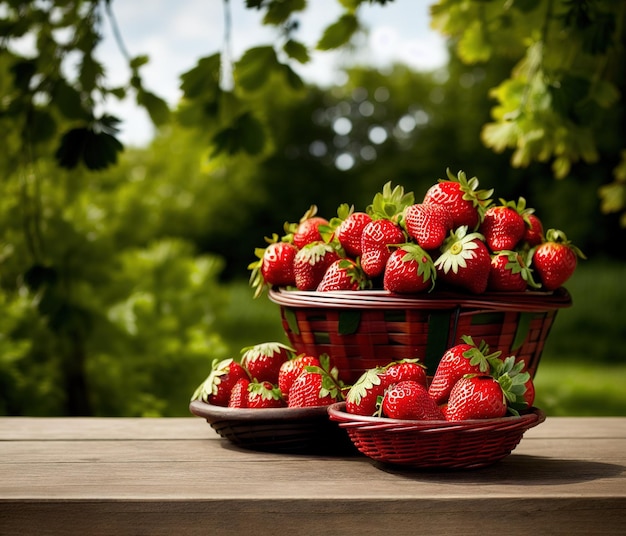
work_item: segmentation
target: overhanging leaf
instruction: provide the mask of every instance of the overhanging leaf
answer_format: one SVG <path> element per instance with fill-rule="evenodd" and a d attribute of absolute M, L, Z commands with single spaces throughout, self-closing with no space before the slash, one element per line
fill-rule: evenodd
<path fill-rule="evenodd" d="M 195 67 L 181 75 L 181 89 L 185 98 L 194 99 L 201 96 L 210 98 L 216 94 L 219 90 L 220 73 L 221 63 L 220 54 L 219 53 L 199 59 Z"/>
<path fill-rule="evenodd" d="M 341 47 L 347 43 L 358 29 L 358 21 L 355 15 L 347 13 L 340 17 L 340 19 L 327 27 L 324 31 L 322 36 L 317 45 L 318 50 L 329 50 Z"/>
<path fill-rule="evenodd" d="M 153 123 L 158 126 L 165 124 L 169 120 L 170 112 L 169 108 L 166 102 L 155 94 L 144 90 L 142 90 L 137 92 L 137 103 L 142 106 L 145 107 Z"/>
<path fill-rule="evenodd" d="M 262 22 L 267 25 L 279 25 L 283 23 L 295 12 L 304 10 L 306 7 L 306 0 L 272 0 L 268 6 L 267 12 Z"/>
<path fill-rule="evenodd" d="M 235 65 L 235 76 L 240 86 L 246 90 L 251 91 L 259 89 L 268 79 L 272 71 L 276 70 L 279 65 L 274 48 L 271 46 L 261 46 L 252 48 L 246 51 L 242 57 Z"/>

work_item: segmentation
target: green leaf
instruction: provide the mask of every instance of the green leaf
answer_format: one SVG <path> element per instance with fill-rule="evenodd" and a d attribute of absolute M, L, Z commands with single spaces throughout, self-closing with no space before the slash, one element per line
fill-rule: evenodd
<path fill-rule="evenodd" d="M 329 50 L 338 48 L 348 43 L 351 38 L 358 29 L 358 21 L 355 15 L 347 13 L 340 17 L 340 19 L 327 27 L 324 31 L 322 36 L 317 45 L 318 50 Z"/>
<path fill-rule="evenodd" d="M 181 75 L 181 89 L 185 98 L 192 99 L 200 97 L 211 98 L 215 96 L 219 90 L 221 59 L 220 54 L 218 53 L 211 56 L 200 58 L 195 67 Z"/>
<path fill-rule="evenodd" d="M 52 92 L 52 98 L 53 102 L 64 116 L 69 119 L 78 119 L 87 120 L 89 117 L 89 113 L 84 107 L 80 92 L 72 86 L 67 83 L 64 79 L 59 79 L 55 85 Z"/>
<path fill-rule="evenodd" d="M 274 48 L 271 46 L 261 46 L 252 48 L 246 51 L 242 57 L 235 65 L 235 76 L 240 86 L 246 90 L 253 91 L 258 89 L 266 83 L 272 71 L 276 70 L 279 65 Z"/>
<path fill-rule="evenodd" d="M 233 124 L 219 131 L 213 138 L 214 149 L 212 154 L 226 153 L 232 155 L 238 152 L 242 151 L 251 155 L 255 155 L 261 152 L 265 144 L 265 135 L 261 123 L 249 112 L 245 112 L 238 117 Z"/>
<path fill-rule="evenodd" d="M 307 63 L 310 59 L 307 47 L 300 42 L 290 39 L 284 44 L 283 49 L 288 56 L 293 59 L 303 64 Z"/>
<path fill-rule="evenodd" d="M 145 107 L 152 121 L 155 125 L 160 126 L 169 121 L 170 111 L 166 102 L 162 99 L 149 91 L 142 90 L 137 92 L 137 103 L 142 106 Z"/>
<path fill-rule="evenodd" d="M 268 6 L 266 14 L 263 20 L 263 24 L 270 25 L 280 25 L 288 19 L 292 13 L 306 9 L 306 0 L 272 0 Z"/>
<path fill-rule="evenodd" d="M 62 168 L 73 169 L 82 161 L 87 168 L 93 170 L 103 169 L 117 162 L 118 153 L 123 150 L 123 145 L 110 133 L 102 129 L 95 131 L 93 127 L 79 127 L 70 130 L 64 134 L 55 155 L 58 163 Z"/>
<path fill-rule="evenodd" d="M 298 90 L 304 87 L 304 84 L 300 76 L 287 65 L 282 63 L 282 69 L 284 73 L 288 83 L 293 89 Z"/>
<path fill-rule="evenodd" d="M 464 62 L 469 64 L 488 61 L 491 58 L 492 48 L 485 34 L 486 29 L 480 20 L 473 20 L 466 28 L 458 44 L 458 52 L 460 57 Z"/>
<path fill-rule="evenodd" d="M 131 59 L 129 63 L 130 67 L 133 71 L 138 69 L 149 62 L 149 59 L 147 55 L 141 55 Z"/>

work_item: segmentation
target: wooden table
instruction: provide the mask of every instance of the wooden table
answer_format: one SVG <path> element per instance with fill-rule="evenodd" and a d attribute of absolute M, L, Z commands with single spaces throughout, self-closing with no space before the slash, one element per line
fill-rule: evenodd
<path fill-rule="evenodd" d="M 82 535 L 115 534 L 177 535 L 190 534 L 360 534 L 435 534 L 626 535 L 626 418 L 548 418 L 545 423 L 527 432 L 518 448 L 504 460 L 486 468 L 468 471 L 412 472 L 383 467 L 359 456 L 339 458 L 260 453 L 237 449 L 218 436 L 201 418 L 194 417 L 174 419 L 0 418 L 0 535 L 78 534 Z"/>

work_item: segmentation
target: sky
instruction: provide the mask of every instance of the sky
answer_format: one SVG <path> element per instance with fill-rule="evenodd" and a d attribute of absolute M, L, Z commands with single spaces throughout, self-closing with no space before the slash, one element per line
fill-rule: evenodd
<path fill-rule="evenodd" d="M 112 3 L 116 19 L 126 48 L 131 56 L 148 55 L 151 61 L 140 70 L 146 88 L 167 100 L 173 106 L 180 98 L 180 75 L 193 67 L 198 59 L 222 50 L 224 43 L 224 0 L 173 0 L 129 1 L 117 0 Z M 433 70 L 444 65 L 447 59 L 444 38 L 429 27 L 429 7 L 432 2 L 425 0 L 396 0 L 383 6 L 363 4 L 358 15 L 369 29 L 367 45 L 360 57 L 361 61 L 377 67 L 385 67 L 398 60 L 417 69 Z M 230 0 L 232 25 L 231 48 L 233 59 L 238 59 L 244 51 L 252 46 L 273 44 L 276 30 L 261 24 L 262 13 L 245 7 L 245 0 Z M 342 14 L 338 0 L 309 0 L 307 9 L 299 18 L 300 26 L 294 37 L 313 49 L 324 28 L 336 20 Z M 130 98 L 122 102 L 113 100 L 107 103 L 107 111 L 123 119 L 121 141 L 129 145 L 144 145 L 153 137 L 153 129 L 146 112 L 140 108 Z M 307 82 L 328 86 L 342 81 L 341 66 L 347 61 L 354 62 L 354 57 L 347 59 L 345 54 L 313 51 L 311 61 L 303 66 L 296 64 L 292 66 Z M 103 25 L 104 39 L 98 49 L 98 56 L 106 65 L 108 79 L 112 85 L 125 83 L 129 76 L 128 66 L 114 38 L 108 18 Z"/>

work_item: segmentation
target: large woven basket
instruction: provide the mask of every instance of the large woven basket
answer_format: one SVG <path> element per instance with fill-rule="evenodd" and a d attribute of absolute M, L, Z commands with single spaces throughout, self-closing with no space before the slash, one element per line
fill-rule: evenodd
<path fill-rule="evenodd" d="M 291 344 L 297 352 L 315 355 L 328 354 L 337 367 L 344 382 L 353 383 L 365 370 L 401 359 L 419 358 L 427 367 L 429 375 L 433 374 L 443 353 L 452 346 L 460 342 L 463 335 L 470 335 L 478 345 L 483 339 L 493 351 L 500 350 L 505 356 L 514 355 L 525 362 L 528 372 L 534 377 L 547 338 L 559 309 L 571 306 L 572 302 L 568 292 L 562 288 L 552 292 L 492 293 L 475 296 L 441 292 L 417 296 L 394 295 L 384 290 L 325 292 L 312 292 L 271 289 L 268 297 L 280 306 L 282 325 Z"/>
<path fill-rule="evenodd" d="M 350 438 L 359 451 L 375 461 L 418 469 L 446 468 L 451 469 L 468 469 L 482 467 L 492 464 L 508 456 L 518 445 L 527 430 L 545 421 L 545 414 L 536 407 L 519 416 L 511 416 L 494 419 L 478 419 L 456 422 L 403 420 L 355 415 L 345 412 L 345 402 L 334 404 L 328 407 L 329 418 L 347 431 Z"/>

